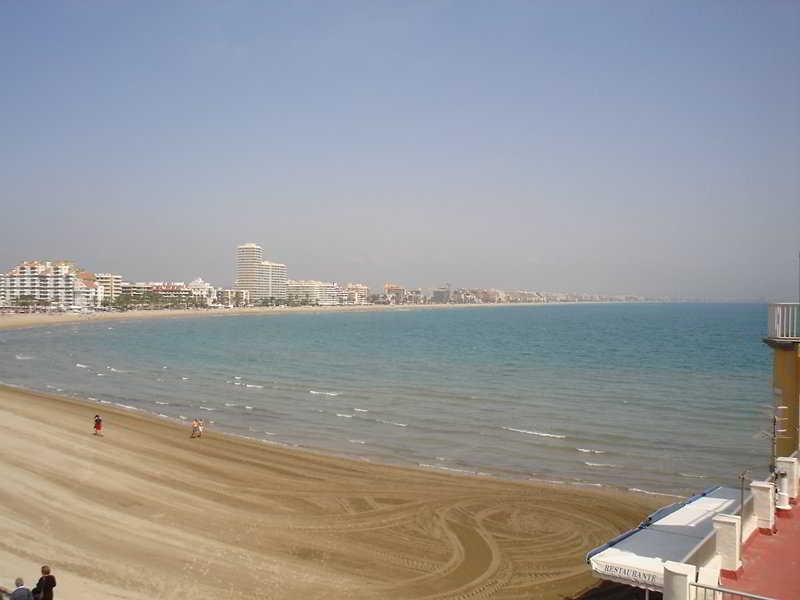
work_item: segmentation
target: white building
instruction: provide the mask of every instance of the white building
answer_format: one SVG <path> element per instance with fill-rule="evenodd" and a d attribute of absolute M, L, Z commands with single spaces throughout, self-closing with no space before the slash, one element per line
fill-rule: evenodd
<path fill-rule="evenodd" d="M 235 289 L 249 291 L 250 302 L 257 302 L 265 297 L 266 292 L 262 266 L 263 262 L 263 248 L 255 243 L 247 243 L 238 246 L 236 254 L 236 280 L 234 285 Z"/>
<path fill-rule="evenodd" d="M 234 288 L 238 290 L 245 290 L 249 292 L 250 302 L 257 303 L 266 299 L 273 299 L 277 301 L 285 301 L 287 297 L 287 268 L 285 264 L 267 261 L 263 260 L 263 248 L 255 243 L 246 243 L 237 247 L 236 260 L 236 279 Z"/>
<path fill-rule="evenodd" d="M 312 280 L 288 280 L 288 300 L 298 303 L 322 306 L 331 306 L 343 304 L 346 297 L 346 293 L 336 282 L 324 282 Z"/>
<path fill-rule="evenodd" d="M 260 281 L 263 282 L 264 298 L 279 301 L 283 301 L 287 300 L 288 283 L 287 268 L 285 264 L 264 261 L 261 265 L 260 276 Z"/>
<path fill-rule="evenodd" d="M 191 294 L 191 297 L 197 302 L 208 306 L 216 304 L 216 289 L 200 277 L 199 277 L 192 281 L 187 286 Z"/>
<path fill-rule="evenodd" d="M 104 289 L 96 283 L 94 274 L 80 271 L 71 261 L 26 261 L 16 266 L 0 279 L 0 303 L 9 306 L 16 305 L 27 301 L 60 309 L 78 308 L 92 308 L 100 305 L 103 299 Z"/>
<path fill-rule="evenodd" d="M 122 292 L 122 276 L 118 274 L 104 273 L 97 273 L 95 277 L 97 284 L 103 287 L 105 299 L 113 302 Z"/>
<path fill-rule="evenodd" d="M 369 289 L 367 285 L 354 283 L 348 283 L 345 289 L 347 300 L 347 304 L 356 305 L 364 305 L 368 303 Z"/>

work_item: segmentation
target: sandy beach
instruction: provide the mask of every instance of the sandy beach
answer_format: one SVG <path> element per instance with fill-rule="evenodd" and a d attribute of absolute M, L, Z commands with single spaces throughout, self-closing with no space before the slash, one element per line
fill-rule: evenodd
<path fill-rule="evenodd" d="M 210 432 L 201 440 L 189 439 L 189 429 L 167 420 L 108 406 L 0 387 L 0 417 L 5 426 L 0 441 L 0 505 L 0 585 L 9 586 L 17 575 L 33 582 L 41 564 L 50 564 L 59 581 L 57 597 L 64 599 L 143 598 L 553 598 L 571 597 L 595 584 L 583 561 L 584 552 L 634 524 L 668 499 L 599 489 L 539 483 L 523 483 L 351 461 Z M 99 438 L 91 434 L 92 418 L 97 411 L 105 417 L 106 435 Z"/>

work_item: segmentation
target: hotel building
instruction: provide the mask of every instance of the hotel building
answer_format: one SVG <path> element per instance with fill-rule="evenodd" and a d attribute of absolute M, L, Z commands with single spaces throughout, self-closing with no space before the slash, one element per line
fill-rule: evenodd
<path fill-rule="evenodd" d="M 70 261 L 26 261 L 16 266 L 0 279 L 0 300 L 5 306 L 19 305 L 20 301 L 28 300 L 34 303 L 62 309 L 75 308 L 91 308 L 102 304 L 104 289 L 96 283 L 94 275 L 80 270 Z"/>
<path fill-rule="evenodd" d="M 363 305 L 368 304 L 369 292 L 369 287 L 363 284 L 350 283 L 345 287 L 346 299 L 346 303 L 353 305 Z"/>
<path fill-rule="evenodd" d="M 97 273 L 95 277 L 97 284 L 104 288 L 104 296 L 107 301 L 113 302 L 122 292 L 122 276 L 118 274 L 104 273 Z"/>
<path fill-rule="evenodd" d="M 246 243 L 237 247 L 236 260 L 236 274 L 235 289 L 248 291 L 251 302 L 256 303 L 262 300 L 271 299 L 282 301 L 287 299 L 287 268 L 285 264 L 263 261 L 263 248 L 255 243 Z"/>
<path fill-rule="evenodd" d="M 346 297 L 346 293 L 337 283 L 331 282 L 324 282 L 312 280 L 288 280 L 288 300 L 299 303 L 322 306 L 334 306 L 343 304 Z"/>

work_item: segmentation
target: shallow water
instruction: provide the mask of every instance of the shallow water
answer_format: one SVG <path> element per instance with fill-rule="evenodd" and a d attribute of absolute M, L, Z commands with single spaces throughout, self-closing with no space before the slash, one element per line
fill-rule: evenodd
<path fill-rule="evenodd" d="M 619 305 L 512 306 L 470 309 L 204 317 L 128 322 L 99 322 L 31 330 L 0 332 L 0 382 L 84 398 L 179 419 L 205 418 L 214 428 L 275 443 L 315 448 L 380 461 L 502 476 L 600 484 L 682 494 L 719 483 L 735 484 L 736 473 L 746 467 L 766 471 L 770 443 L 753 435 L 768 426 L 771 397 L 771 351 L 760 341 L 766 330 L 766 305 L 740 304 L 627 304 Z"/>

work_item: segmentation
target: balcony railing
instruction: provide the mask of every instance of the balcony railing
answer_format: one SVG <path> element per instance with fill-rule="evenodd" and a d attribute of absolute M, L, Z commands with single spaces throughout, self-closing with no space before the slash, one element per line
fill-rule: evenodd
<path fill-rule="evenodd" d="M 770 304 L 768 308 L 768 338 L 776 340 L 800 341 L 800 304 L 796 303 L 779 303 L 775 304 Z"/>
<path fill-rule="evenodd" d="M 711 586 L 698 583 L 689 583 L 690 587 L 694 590 L 695 594 L 694 596 L 695 600 L 774 600 L 764 596 L 747 593 L 737 591 L 715 586 Z"/>

